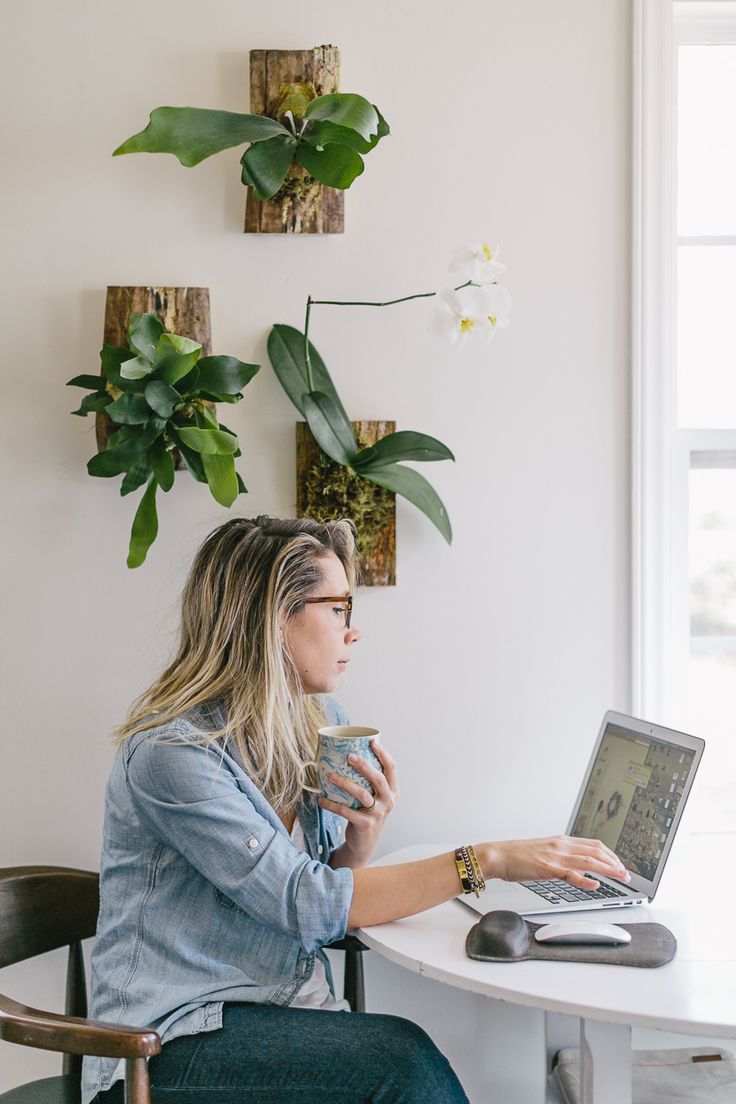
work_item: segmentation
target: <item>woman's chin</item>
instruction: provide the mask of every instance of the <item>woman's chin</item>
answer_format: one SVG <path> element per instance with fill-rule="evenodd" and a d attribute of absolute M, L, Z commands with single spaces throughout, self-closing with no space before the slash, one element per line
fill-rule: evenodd
<path fill-rule="evenodd" d="M 325 678 L 316 683 L 311 683 L 307 686 L 303 686 L 304 693 L 314 695 L 321 694 L 321 695 L 334 693 L 341 681 L 341 674 L 337 674 L 330 678 Z"/>

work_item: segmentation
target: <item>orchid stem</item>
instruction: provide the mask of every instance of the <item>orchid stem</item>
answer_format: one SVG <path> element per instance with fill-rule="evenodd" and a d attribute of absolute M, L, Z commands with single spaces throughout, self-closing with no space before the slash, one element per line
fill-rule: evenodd
<path fill-rule="evenodd" d="M 417 299 L 437 296 L 437 291 L 423 293 L 418 293 L 386 301 L 349 301 L 327 300 L 314 300 L 309 294 L 307 299 L 304 334 L 304 354 L 307 373 L 308 391 L 314 391 L 314 385 L 309 342 L 309 329 L 311 309 L 312 305 L 335 305 L 384 307 Z M 469 286 L 476 286 L 472 280 L 468 280 L 452 290 L 458 291 Z"/>
<path fill-rule="evenodd" d="M 424 293 L 418 293 L 386 301 L 346 301 L 324 300 L 313 300 L 310 298 L 309 302 L 313 304 L 326 305 L 360 305 L 382 307 L 397 304 L 415 299 L 433 297 L 437 295 L 436 291 Z M 457 291 L 472 285 L 473 281 L 469 280 L 453 289 Z"/>

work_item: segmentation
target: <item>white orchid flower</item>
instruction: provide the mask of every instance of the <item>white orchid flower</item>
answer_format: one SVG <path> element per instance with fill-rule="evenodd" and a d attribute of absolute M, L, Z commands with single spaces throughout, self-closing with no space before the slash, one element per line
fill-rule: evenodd
<path fill-rule="evenodd" d="M 456 291 L 450 287 L 438 293 L 436 303 L 430 316 L 429 327 L 432 332 L 462 347 L 469 337 L 483 337 L 488 341 L 492 340 L 496 329 L 508 325 L 512 298 L 506 289 L 497 285 L 477 287 L 471 286 Z"/>
<path fill-rule="evenodd" d="M 497 328 L 506 328 L 510 323 L 510 314 L 512 302 L 511 296 L 507 289 L 500 285 L 494 284 L 477 290 L 484 292 L 484 306 L 487 312 L 485 318 L 486 325 L 480 329 L 488 342 L 494 337 Z"/>
<path fill-rule="evenodd" d="M 456 272 L 475 283 L 486 284 L 493 282 L 505 271 L 505 265 L 501 264 L 498 259 L 500 251 L 498 246 L 491 246 L 487 243 L 483 242 L 463 246 L 457 249 L 453 255 L 449 268 L 450 272 Z"/>

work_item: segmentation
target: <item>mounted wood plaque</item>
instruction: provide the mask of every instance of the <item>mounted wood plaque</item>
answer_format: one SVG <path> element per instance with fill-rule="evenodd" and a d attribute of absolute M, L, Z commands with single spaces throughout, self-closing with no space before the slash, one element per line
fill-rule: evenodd
<path fill-rule="evenodd" d="M 368 586 L 396 586 L 396 555 L 395 494 L 355 474 L 352 470 L 334 462 L 321 451 L 305 422 L 296 422 L 297 459 L 297 517 L 309 516 L 319 521 L 347 518 L 355 523 L 361 564 L 359 583 Z M 381 438 L 395 431 L 395 421 L 359 421 L 351 423 L 359 446 L 364 448 L 374 444 Z"/>
<path fill-rule="evenodd" d="M 193 287 L 157 287 L 111 286 L 107 288 L 104 329 L 104 344 L 118 347 L 127 346 L 127 333 L 131 313 L 152 313 L 157 315 L 167 332 L 190 338 L 202 344 L 202 356 L 211 356 L 211 331 L 209 289 Z M 97 413 L 96 418 L 96 435 L 98 451 L 103 451 L 113 430 L 111 421 L 106 415 Z M 176 455 L 177 466 L 181 462 Z"/>
<path fill-rule="evenodd" d="M 248 188 L 244 229 L 246 233 L 342 233 L 344 229 L 344 192 L 321 184 L 313 179 L 300 165 L 292 165 L 281 189 L 272 199 L 260 202 Z M 280 109 L 289 86 L 312 85 L 317 96 L 339 91 L 339 51 L 337 47 L 326 45 L 307 50 L 254 50 L 250 52 L 250 112 L 280 119 Z"/>

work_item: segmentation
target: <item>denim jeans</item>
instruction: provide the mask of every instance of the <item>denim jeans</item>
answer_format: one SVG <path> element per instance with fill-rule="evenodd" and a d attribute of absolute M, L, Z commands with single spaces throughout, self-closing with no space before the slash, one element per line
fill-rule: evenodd
<path fill-rule="evenodd" d="M 467 1098 L 449 1063 L 422 1029 L 407 1019 L 383 1014 L 335 1012 L 254 1004 L 226 1004 L 221 1030 L 176 1038 L 163 1046 L 161 1053 L 149 1061 L 152 1104 L 326 1104 L 468 1104 Z M 97 1096 L 98 1104 L 119 1104 L 123 1099 L 122 1082 L 117 1082 L 110 1090 Z"/>

